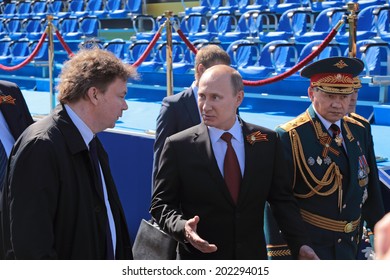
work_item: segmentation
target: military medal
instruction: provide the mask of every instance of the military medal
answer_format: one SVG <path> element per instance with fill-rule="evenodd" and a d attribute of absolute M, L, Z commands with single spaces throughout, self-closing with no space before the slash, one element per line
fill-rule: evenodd
<path fill-rule="evenodd" d="M 0 95 L 0 104 L 2 104 L 2 103 L 15 105 L 15 100 L 17 100 L 10 95 L 4 96 L 6 95 Z"/>
<path fill-rule="evenodd" d="M 340 147 L 342 146 L 343 139 L 338 135 L 334 138 L 334 139 L 337 145 Z"/>
<path fill-rule="evenodd" d="M 366 186 L 368 183 L 368 175 L 370 171 L 366 159 L 364 155 L 360 155 L 358 159 L 359 162 L 358 175 L 359 186 L 362 187 Z"/>

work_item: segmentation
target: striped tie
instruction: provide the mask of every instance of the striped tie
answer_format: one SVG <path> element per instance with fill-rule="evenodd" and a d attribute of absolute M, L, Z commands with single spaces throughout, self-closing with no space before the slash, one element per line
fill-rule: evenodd
<path fill-rule="evenodd" d="M 3 183 L 5 176 L 6 167 L 7 161 L 8 159 L 3 145 L 0 139 L 0 191 L 2 188 Z"/>

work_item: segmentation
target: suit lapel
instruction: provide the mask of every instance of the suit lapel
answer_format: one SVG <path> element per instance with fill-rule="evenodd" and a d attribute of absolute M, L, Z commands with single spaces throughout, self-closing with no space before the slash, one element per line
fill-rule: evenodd
<path fill-rule="evenodd" d="M 229 191 L 226 185 L 223 177 L 219 169 L 212 147 L 209 136 L 207 127 L 202 123 L 198 126 L 199 129 L 197 133 L 195 133 L 193 141 L 199 154 L 201 157 L 202 161 L 206 164 L 212 178 L 214 179 L 216 188 L 218 188 L 229 202 L 233 205 L 235 204 L 232 199 Z"/>
<path fill-rule="evenodd" d="M 249 188 L 250 183 L 253 181 L 253 178 L 256 178 L 255 172 L 255 162 L 259 159 L 256 159 L 258 155 L 259 154 L 255 152 L 255 146 L 250 144 L 246 140 L 246 136 L 250 134 L 252 132 L 246 123 L 244 122 L 240 119 L 242 130 L 244 142 L 245 156 L 245 166 L 243 178 L 240 189 L 240 191 L 237 204 L 239 205 L 245 201 L 245 197 L 247 196 Z"/>

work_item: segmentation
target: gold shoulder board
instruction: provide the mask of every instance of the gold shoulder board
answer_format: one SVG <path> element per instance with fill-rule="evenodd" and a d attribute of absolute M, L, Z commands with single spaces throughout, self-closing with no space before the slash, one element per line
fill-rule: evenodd
<path fill-rule="evenodd" d="M 303 113 L 294 119 L 284 124 L 280 125 L 280 127 L 286 131 L 289 131 L 309 121 L 310 121 L 310 119 L 309 115 L 305 112 L 306 113 Z"/>
<path fill-rule="evenodd" d="M 352 112 L 351 114 L 350 112 L 351 117 L 355 119 L 358 119 L 359 121 L 369 123 L 369 121 L 367 119 L 360 115 Z"/>
<path fill-rule="evenodd" d="M 347 116 L 344 116 L 344 121 L 360 126 L 364 128 L 366 127 L 360 122 L 351 117 Z"/>

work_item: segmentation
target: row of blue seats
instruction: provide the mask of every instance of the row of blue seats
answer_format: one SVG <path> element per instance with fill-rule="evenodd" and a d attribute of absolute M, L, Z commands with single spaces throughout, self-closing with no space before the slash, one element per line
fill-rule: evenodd
<path fill-rule="evenodd" d="M 31 40 L 39 39 L 42 35 L 48 23 L 47 19 L 35 18 L 19 19 L 21 18 L 11 18 L 0 21 L 0 38 L 10 37 L 13 40 L 17 40 L 23 38 L 27 38 Z M 76 40 L 88 37 L 97 37 L 98 33 L 101 28 L 100 20 L 95 16 L 86 16 L 81 18 L 70 17 L 58 19 L 58 18 L 53 19 L 52 24 L 60 32 L 64 39 Z"/>
<path fill-rule="evenodd" d="M 22 18 L 39 17 L 43 18 L 47 16 L 47 14 L 52 14 L 57 17 L 62 18 L 74 16 L 75 17 L 84 17 L 90 15 L 96 16 L 99 18 L 125 18 L 133 14 L 138 14 L 142 12 L 142 0 L 90 0 L 86 1 L 80 0 L 65 1 L 57 0 L 49 0 L 45 1 L 39 0 L 34 1 L 12 1 L 8 3 L 1 3 L 1 12 L 0 17 L 5 18 L 16 18 L 14 17 Z"/>
<path fill-rule="evenodd" d="M 278 19 L 274 13 L 271 13 L 257 10 L 245 12 L 237 21 L 235 16 L 226 11 L 217 12 L 214 16 L 207 20 L 205 16 L 200 14 L 193 14 L 185 16 L 180 22 L 177 17 L 171 19 L 181 30 L 190 41 L 205 39 L 209 41 L 216 41 L 226 45 L 234 41 L 241 39 L 251 39 L 264 44 L 277 40 L 286 40 L 298 43 L 303 44 L 316 40 L 324 40 L 341 19 L 345 23 L 338 32 L 335 38 L 336 42 L 343 44 L 349 44 L 349 29 L 348 22 L 345 21 L 348 12 L 346 8 L 330 8 L 316 14 L 309 9 L 296 8 L 285 11 Z M 390 5 L 372 5 L 360 10 L 357 14 L 357 40 L 370 39 L 376 39 L 380 38 L 384 41 L 390 42 L 390 28 L 389 23 Z M 136 33 L 133 40 L 151 40 L 157 31 L 160 25 L 167 19 L 160 17 L 154 20 L 151 16 L 140 15 L 133 18 L 133 27 Z M 173 39 L 178 41 L 181 40 L 178 33 L 173 32 Z M 164 31 L 162 35 L 162 40 L 166 40 Z M 272 21 L 275 26 L 269 26 Z M 150 29 L 145 29 L 146 25 Z"/>
<path fill-rule="evenodd" d="M 279 15 L 290 9 L 297 8 L 309 8 L 315 12 L 320 12 L 325 9 L 333 7 L 333 8 L 345 6 L 347 3 L 352 2 L 358 3 L 362 9 L 371 5 L 381 5 L 389 2 L 386 0 L 326 0 L 322 1 L 306 0 L 199 0 L 199 6 L 191 7 L 186 6 L 183 0 L 181 1 L 185 10 L 185 14 L 188 15 L 195 13 L 199 13 L 203 15 L 210 14 L 214 14 L 221 11 L 227 11 L 231 13 L 242 14 L 251 10 L 257 10 L 273 12 Z"/>

